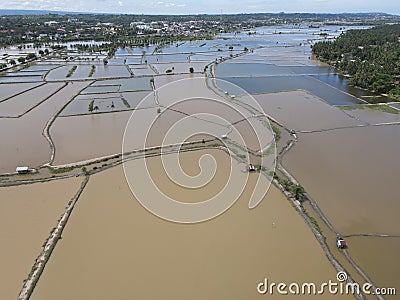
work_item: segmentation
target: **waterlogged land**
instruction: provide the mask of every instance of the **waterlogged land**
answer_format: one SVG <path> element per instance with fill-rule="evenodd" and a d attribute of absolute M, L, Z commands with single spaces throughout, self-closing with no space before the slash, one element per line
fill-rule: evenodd
<path fill-rule="evenodd" d="M 177 299 L 186 299 L 188 295 L 193 299 L 216 298 L 259 298 L 255 287 L 265 276 L 272 280 L 301 281 L 305 279 L 320 282 L 336 276 L 334 270 L 319 247 L 310 231 L 279 190 L 272 188 L 258 208 L 249 211 L 247 204 L 256 175 L 252 177 L 243 194 L 235 205 L 220 217 L 207 222 L 189 225 L 177 224 L 161 220 L 145 210 L 133 196 L 124 178 L 123 168 L 119 166 L 92 176 L 66 228 L 62 239 L 56 249 L 31 299 L 69 299 L 77 296 L 86 298 L 107 299 L 115 297 L 122 299 L 140 298 L 155 299 L 172 296 Z M 168 183 L 161 178 L 160 184 L 172 196 L 181 201 L 192 201 L 204 199 L 204 193 L 214 193 L 225 180 L 229 165 L 228 157 L 222 150 L 181 153 L 188 174 L 198 174 L 197 165 L 199 155 L 210 154 L 217 160 L 220 173 L 215 176 L 216 183 L 202 188 L 194 193 Z M 148 158 L 150 171 L 159 173 L 158 158 Z M 293 248 L 294 244 L 308 249 L 299 258 Z M 132 161 L 131 166 L 141 172 L 140 164 Z M 126 286 L 135 286 L 133 290 L 127 290 Z M 192 199 L 186 199 L 181 195 L 186 195 Z M 76 269 L 85 270 L 77 273 Z"/>
<path fill-rule="evenodd" d="M 0 188 L 0 231 L 2 247 L 0 251 L 1 263 L 0 279 L 2 283 L 0 287 L 0 298 L 5 299 L 16 299 L 25 279 L 30 272 L 34 262 L 50 232 L 63 212 L 65 207 L 78 189 L 82 180 L 79 177 L 51 182 Z"/>
<path fill-rule="evenodd" d="M 89 180 L 41 277 L 31 299 L 102 299 L 161 298 L 171 296 L 178 298 L 257 298 L 256 285 L 266 277 L 271 281 L 299 282 L 336 280 L 335 261 L 339 262 L 354 280 L 382 286 L 397 285 L 398 269 L 391 261 L 397 261 L 399 226 L 396 214 L 399 208 L 396 191 L 397 154 L 399 150 L 399 104 L 374 104 L 381 100 L 386 103 L 387 99 L 352 87 L 331 68 L 311 58 L 310 45 L 317 41 L 337 37 L 343 29 L 338 26 L 312 28 L 302 25 L 258 27 L 255 34 L 223 34 L 214 40 L 176 43 L 162 47 L 162 53 L 154 53 L 156 47 L 119 49 L 106 65 L 101 61 L 107 56 L 100 52 L 86 55 L 70 48 L 64 53 L 1 78 L 0 105 L 0 136 L 5 143 L 0 143 L 1 173 L 13 172 L 18 164 L 38 168 L 39 174 L 0 177 L 0 184 L 9 185 L 46 179 L 90 175 Z M 175 184 L 163 173 L 158 149 L 149 150 L 146 162 L 162 191 L 175 200 L 186 203 L 198 203 L 219 193 L 229 175 L 229 160 L 225 151 L 199 148 L 220 146 L 217 140 L 207 141 L 208 135 L 189 136 L 190 129 L 196 128 L 215 133 L 216 137 L 227 136 L 232 145 L 244 142 L 252 154 L 249 162 L 258 163 L 257 150 L 268 150 L 271 158 L 274 149 L 268 149 L 273 133 L 264 134 L 261 145 L 253 133 L 264 129 L 259 116 L 265 113 L 273 122 L 277 146 L 280 183 L 285 177 L 303 185 L 311 201 L 299 206 L 301 215 L 275 184 L 257 208 L 249 210 L 248 203 L 258 173 L 253 175 L 239 201 L 220 217 L 207 222 L 189 225 L 176 224 L 159 219 L 143 208 L 130 192 L 120 163 L 125 131 L 132 114 L 136 122 L 127 140 L 129 151 L 135 151 L 129 158 L 139 158 L 144 147 L 160 147 L 171 125 L 187 121 L 190 126 L 178 127 L 168 142 L 194 141 L 183 150 L 198 150 L 180 154 L 179 161 L 184 171 L 193 177 L 200 172 L 199 157 L 210 153 L 216 160 L 218 167 L 212 182 L 198 189 L 186 189 Z M 16 273 L 4 279 L 10 282 L 3 295 L 15 297 L 47 236 L 42 229 L 50 224 L 53 228 L 62 211 L 59 202 L 45 202 L 43 223 L 24 251 L 15 243 L 3 257 L 13 257 L 6 262 Z M 26 208 L 36 203 L 27 199 L 66 194 L 58 189 L 72 190 L 65 201 L 70 200 L 82 179 L 78 178 L 0 189 L 7 199 L 17 194 L 15 202 L 2 201 L 9 212 L 3 222 L 17 215 L 21 220 L 21 230 L 33 222 Z M 246 150 L 237 147 L 232 153 L 243 161 L 233 169 L 238 178 L 244 175 Z M 336 232 L 347 237 L 349 248 L 347 252 L 339 251 L 334 246 Z M 137 185 L 144 186 L 141 166 L 136 159 L 128 163 L 133 169 Z M 220 116 L 224 121 L 202 116 L 192 117 L 199 111 Z M 15 242 L 20 227 L 3 235 Z M 182 99 L 197 98 L 173 105 L 177 89 Z M 44 164 L 64 167 L 54 171 L 43 168 Z M 203 166 L 207 175 L 214 165 L 208 161 Z M 288 143 L 294 146 L 287 152 L 283 151 Z M 40 201 L 32 210 L 42 208 Z M 68 54 L 68 62 L 60 58 Z"/>
<path fill-rule="evenodd" d="M 15 171 L 15 167 L 19 165 L 24 165 L 36 167 L 49 161 L 51 157 L 51 146 L 43 134 L 48 123 L 57 112 L 67 103 L 72 99 L 75 94 L 85 87 L 89 83 L 83 82 L 82 82 L 67 85 L 63 88 L 26 114 L 18 118 L 0 118 L 0 126 L 2 129 L 0 132 L 1 139 L 8 142 L 0 143 L 0 155 L 5 158 L 2 162 L 0 168 L 2 173 L 11 172 Z"/>

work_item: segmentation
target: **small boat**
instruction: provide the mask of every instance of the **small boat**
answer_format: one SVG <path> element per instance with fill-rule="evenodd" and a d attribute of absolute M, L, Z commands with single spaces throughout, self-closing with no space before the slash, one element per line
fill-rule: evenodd
<path fill-rule="evenodd" d="M 248 167 L 248 171 L 251 172 L 255 172 L 256 170 L 255 166 L 252 164 L 251 163 Z"/>
<path fill-rule="evenodd" d="M 343 249 L 347 248 L 347 244 L 345 240 L 342 237 L 338 236 L 336 240 L 336 244 L 338 248 L 339 249 Z"/>

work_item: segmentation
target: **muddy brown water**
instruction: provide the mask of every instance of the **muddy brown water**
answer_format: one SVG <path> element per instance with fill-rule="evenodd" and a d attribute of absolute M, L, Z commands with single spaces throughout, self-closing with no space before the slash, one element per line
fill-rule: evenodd
<path fill-rule="evenodd" d="M 264 94 L 258 94 L 253 96 L 265 111 L 265 113 L 282 122 L 289 128 L 294 129 L 297 131 L 304 130 L 317 130 L 341 127 L 359 125 L 364 123 L 349 116 L 339 109 L 330 105 L 321 99 L 305 91 L 293 91 L 289 92 Z"/>
<path fill-rule="evenodd" d="M 5 101 L 0 103 L 0 117 L 17 117 L 23 114 L 37 105 L 46 99 L 46 98 L 55 93 L 63 87 L 65 83 L 47 83 L 35 88 L 13 97 Z"/>
<path fill-rule="evenodd" d="M 51 230 L 57 223 L 57 221 L 63 212 L 65 207 L 79 188 L 82 179 L 77 178 L 21 186 L 9 187 L 0 187 L 0 234 L 2 247 L 0 247 L 0 260 L 2 266 L 0 270 L 0 279 L 2 283 L 0 286 L 0 299 L 16 299 L 21 288 L 31 269 L 36 258 L 40 253 L 42 245 L 48 237 Z"/>
<path fill-rule="evenodd" d="M 359 265 L 364 271 L 368 273 L 371 279 L 377 287 L 384 288 L 395 287 L 397 292 L 396 295 L 386 296 L 387 299 L 398 299 L 400 290 L 399 274 L 400 266 L 400 261 L 398 258 L 400 246 L 400 238 L 378 237 L 351 237 L 347 239 L 350 246 L 348 251 L 351 256 Z"/>
<path fill-rule="evenodd" d="M 174 73 L 181 74 L 185 73 L 188 74 L 190 73 L 190 68 L 192 67 L 196 73 L 203 72 L 204 68 L 210 63 L 208 62 L 204 62 L 178 63 L 180 62 L 173 63 L 169 62 L 171 63 L 153 63 L 152 66 L 157 70 L 159 74 L 166 74 L 167 69 L 168 70 L 173 70 Z"/>
<path fill-rule="evenodd" d="M 70 84 L 20 118 L 0 118 L 0 138 L 5 143 L 0 143 L 0 157 L 3 158 L 0 164 L 0 173 L 15 171 L 15 167 L 21 165 L 25 165 L 33 167 L 43 164 L 50 160 L 51 153 L 49 144 L 42 134 L 46 124 L 56 112 L 60 110 L 64 104 L 71 100 L 76 93 L 90 83 L 91 82 Z"/>
<path fill-rule="evenodd" d="M 130 299 L 135 298 L 158 299 L 163 298 L 188 299 L 257 299 L 262 297 L 256 293 L 257 284 L 266 277 L 271 281 L 314 281 L 318 282 L 335 279 L 336 273 L 302 219 L 279 191 L 272 186 L 265 198 L 257 208 L 249 210 L 247 206 L 255 176 L 250 179 L 249 185 L 237 203 L 226 212 L 215 219 L 201 223 L 184 225 L 165 221 L 148 212 L 133 197 L 126 183 L 121 165 L 92 176 L 80 199 L 58 244 L 37 286 L 31 299 L 69 299 L 73 298 L 96 299 Z M 197 159 L 199 154 L 185 153 L 184 163 Z M 178 197 L 179 189 L 168 186 L 169 193 Z M 216 158 L 224 171 L 224 165 L 217 152 Z M 299 296 L 299 299 L 310 299 L 310 296 Z M 276 294 L 264 297 L 279 298 Z M 329 299 L 329 294 L 319 297 Z M 138 164 L 132 161 L 133 167 Z"/>
<path fill-rule="evenodd" d="M 336 233 L 332 232 L 328 227 L 313 209 L 309 202 L 305 201 L 307 202 L 303 202 L 303 207 L 307 212 L 308 215 L 316 220 L 323 236 L 325 237 L 327 246 L 328 246 L 332 254 L 344 269 L 347 274 L 357 283 L 361 286 L 366 282 L 365 280 L 358 272 L 350 263 L 344 255 L 343 250 L 337 248 L 336 244 L 336 240 L 337 236 Z M 376 297 L 372 295 L 365 295 L 367 300 L 376 300 Z M 350 240 L 346 239 L 348 242 Z"/>
<path fill-rule="evenodd" d="M 104 66 L 104 64 L 93 64 L 96 66 L 94 74 L 90 78 L 89 76 L 90 70 L 91 72 L 92 65 L 83 64 L 77 63 L 73 63 L 51 70 L 47 75 L 45 80 L 49 81 L 76 80 L 102 78 L 125 77 L 130 77 L 130 73 L 125 66 Z M 69 73 L 73 66 L 77 66 L 76 70 L 72 74 L 69 78 L 65 76 Z"/>
<path fill-rule="evenodd" d="M 364 122 L 371 124 L 375 124 L 393 122 L 400 122 L 400 112 L 395 110 L 392 111 L 392 113 L 384 112 L 385 111 L 380 111 L 376 106 L 368 107 L 368 105 L 366 105 L 362 107 L 364 108 L 358 109 L 352 109 L 350 110 L 346 109 L 345 111 L 347 114 L 352 116 Z"/>
<path fill-rule="evenodd" d="M 56 150 L 54 165 L 64 164 L 74 162 L 86 160 L 109 155 L 117 153 L 121 153 L 123 134 L 128 120 L 132 112 L 131 111 L 113 113 L 78 116 L 64 117 L 57 118 L 50 130 L 51 135 L 55 144 Z M 152 114 L 157 114 L 154 108 Z"/>
<path fill-rule="evenodd" d="M 27 90 L 38 86 L 44 83 L 20 83 L 18 84 L 12 83 L 8 84 L 1 84 L 0 87 L 1 91 L 0 102 L 7 98 L 11 97 L 16 94 L 23 92 Z"/>
<path fill-rule="evenodd" d="M 190 137 L 190 134 L 204 133 L 213 133 L 217 138 L 231 131 L 229 125 L 252 115 L 242 108 L 227 102 L 208 89 L 203 79 L 194 78 L 190 80 L 182 81 L 175 85 L 169 85 L 160 90 L 157 94 L 158 101 L 164 106 L 158 115 L 156 108 L 139 109 L 132 112 L 122 112 L 57 118 L 49 131 L 56 145 L 55 165 L 64 164 L 106 156 L 122 152 L 123 138 L 127 124 L 128 128 L 129 145 L 123 151 L 128 151 L 163 145 L 163 138 L 173 125 L 195 113 L 206 113 L 219 116 L 221 119 L 203 117 L 199 118 L 190 117 L 190 120 L 183 120 L 191 126 L 178 126 L 173 130 L 177 130 L 167 144 L 178 143 Z M 266 129 L 261 127 L 260 122 L 255 119 L 239 123 L 233 127 L 241 132 L 246 144 L 256 150 L 260 149 L 259 142 L 263 147 L 272 141 L 272 134 Z M 154 102 L 154 94 L 150 93 L 138 107 L 147 107 Z M 240 142 L 240 134 L 232 134 L 232 140 Z M 265 132 L 258 142 L 255 132 Z M 186 101 L 176 104 L 172 103 L 181 100 Z M 178 86 L 180 88 L 179 93 L 175 92 Z M 200 96 L 193 99 L 187 99 L 198 95 Z M 165 110 L 165 106 L 171 109 Z M 79 145 L 75 142 L 79 140 Z"/>
<path fill-rule="evenodd" d="M 400 150 L 400 127 L 396 125 L 341 129 L 326 132 L 299 134 L 299 142 L 286 155 L 283 160 L 284 166 L 297 178 L 307 191 L 317 202 L 330 221 L 342 234 L 361 233 L 390 233 L 399 234 L 399 225 L 398 213 L 400 206 L 397 188 L 397 176 L 400 166 L 400 162 L 397 158 Z"/>

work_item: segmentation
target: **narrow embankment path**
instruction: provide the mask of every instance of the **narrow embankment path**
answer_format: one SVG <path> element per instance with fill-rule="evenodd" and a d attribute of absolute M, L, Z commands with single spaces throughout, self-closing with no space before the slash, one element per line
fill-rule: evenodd
<path fill-rule="evenodd" d="M 313 232 L 327 256 L 330 261 L 335 268 L 338 272 L 343 271 L 343 268 L 338 261 L 331 252 L 326 242 L 324 237 L 315 229 L 310 219 L 304 211 L 300 207 L 299 211 Z M 340 235 L 344 237 L 357 236 L 388 236 L 390 235 L 378 234 L 370 234 L 366 233 L 364 234 L 342 235 L 338 232 L 325 215 L 319 207 L 316 202 L 309 194 L 305 193 L 306 200 L 309 202 L 312 209 L 318 217 L 327 227 L 328 229 L 336 235 Z M 277 157 L 277 169 L 283 173 L 291 182 L 295 184 L 299 184 L 295 177 L 287 170 L 282 166 L 281 162 L 284 155 L 293 147 L 297 140 L 292 140 L 283 150 L 281 154 Z M 342 253 L 346 259 L 358 274 L 368 283 L 376 290 L 376 287 L 368 276 L 352 258 L 346 249 L 343 249 Z M 354 296 L 358 299 L 365 299 L 365 295 L 359 294 Z M 384 300 L 385 298 L 379 295 L 375 295 L 377 299 Z M 353 283 L 354 281 L 350 278 L 350 274 L 346 274 L 348 275 L 348 282 Z"/>
<path fill-rule="evenodd" d="M 24 282 L 23 286 L 18 297 L 18 300 L 28 300 L 30 297 L 53 251 L 58 241 L 61 237 L 62 233 L 73 210 L 80 196 L 89 180 L 89 176 L 86 176 L 82 183 L 80 188 L 72 199 L 68 204 L 67 208 L 59 220 L 56 226 L 51 233 L 50 236 L 45 243 L 42 251 L 36 260 L 28 277 Z"/>
<path fill-rule="evenodd" d="M 72 102 L 76 95 L 77 95 L 90 84 L 93 82 L 77 82 L 75 83 L 71 83 L 67 85 L 64 89 L 63 93 L 58 96 L 65 97 L 66 101 L 60 103 L 58 107 L 53 111 L 53 115 L 48 120 L 45 126 L 44 126 L 42 134 L 48 142 L 50 146 L 51 152 L 50 160 L 44 165 L 49 165 L 53 163 L 55 156 L 55 152 L 56 150 L 54 142 L 51 137 L 50 132 L 50 127 L 61 112 L 70 102 Z"/>

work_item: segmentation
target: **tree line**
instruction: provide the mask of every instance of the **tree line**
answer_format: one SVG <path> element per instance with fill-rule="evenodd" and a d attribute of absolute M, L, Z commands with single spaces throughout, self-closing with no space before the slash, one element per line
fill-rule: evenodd
<path fill-rule="evenodd" d="M 354 85 L 380 93 L 384 93 L 395 99 L 400 100 L 400 24 L 378 26 L 368 29 L 350 30 L 342 34 L 334 41 L 325 41 L 316 43 L 312 49 L 317 58 L 328 63 L 336 68 L 343 74 L 349 77 L 349 83 Z"/>

